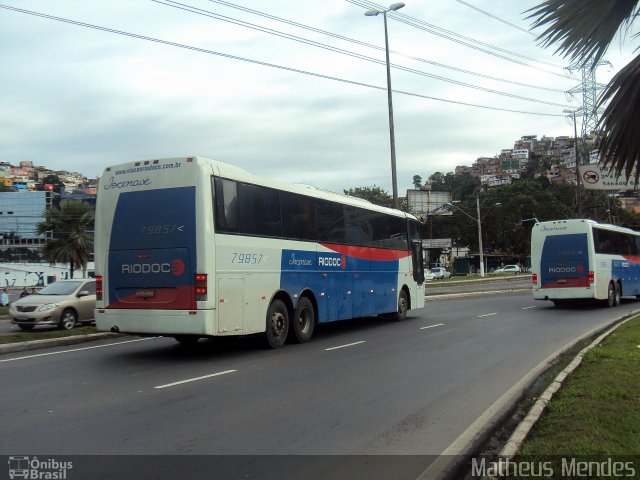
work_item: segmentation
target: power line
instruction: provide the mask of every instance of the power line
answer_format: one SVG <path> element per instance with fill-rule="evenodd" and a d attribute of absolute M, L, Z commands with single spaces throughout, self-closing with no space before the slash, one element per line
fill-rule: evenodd
<path fill-rule="evenodd" d="M 208 0 L 209 2 L 218 4 L 252 14 L 275 21 L 293 26 L 351 43 L 384 52 L 384 47 L 365 42 L 338 34 L 313 27 L 280 17 L 232 3 L 221 0 Z M 390 50 L 390 53 L 395 55 L 441 68 L 500 82 L 537 89 L 561 93 L 565 93 L 565 90 L 557 89 L 536 85 L 529 84 L 492 76 L 468 70 L 414 56 L 408 55 L 398 51 Z M 179 3 L 172 0 L 165 0 L 171 3 Z"/>
<path fill-rule="evenodd" d="M 568 79 L 575 79 L 565 74 L 553 72 L 527 63 L 516 59 L 521 58 L 535 62 L 549 65 L 555 68 L 563 68 L 554 64 L 529 57 L 498 47 L 480 41 L 414 18 L 400 13 L 391 11 L 388 16 L 398 21 L 443 38 L 462 45 L 505 60 L 514 63 L 545 72 L 546 73 Z M 346 0 L 346 1 L 362 8 L 372 8 L 380 10 L 384 10 L 384 8 L 366 0 Z M 495 52 L 497 51 L 506 54 L 511 56 L 511 57 Z"/>
<path fill-rule="evenodd" d="M 314 72 L 307 71 L 291 67 L 261 61 L 224 53 L 156 38 L 73 20 L 69 19 L 0 4 L 0 8 L 12 11 L 82 27 L 119 35 L 123 36 L 188 50 L 240 61 L 281 70 L 339 82 L 383 91 L 387 91 L 386 87 L 373 85 Z M 432 100 L 448 103 L 505 112 L 552 117 L 564 117 L 564 114 L 551 114 L 502 108 L 457 101 L 397 90 L 393 90 L 394 93 Z"/>
<path fill-rule="evenodd" d="M 466 2 L 462 0 L 454 0 L 472 9 L 512 27 L 518 30 L 534 37 L 536 39 L 537 35 L 529 30 L 528 30 L 508 21 L 497 16 L 476 6 Z"/>
<path fill-rule="evenodd" d="M 230 23 L 295 41 L 367 61 L 383 65 L 387 65 L 385 61 L 363 55 L 297 36 L 229 17 L 171 0 L 152 0 L 153 2 L 196 14 Z M 438 80 L 457 85 L 511 98 L 565 108 L 566 105 L 558 103 L 535 99 L 519 95 L 479 86 L 437 75 L 403 66 L 391 64 L 392 68 Z"/>

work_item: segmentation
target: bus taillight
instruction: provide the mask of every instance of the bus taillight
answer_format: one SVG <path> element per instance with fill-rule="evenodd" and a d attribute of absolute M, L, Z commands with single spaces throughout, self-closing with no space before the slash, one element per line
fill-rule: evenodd
<path fill-rule="evenodd" d="M 207 290 L 207 274 L 195 274 L 195 290 L 196 300 L 206 300 Z"/>
<path fill-rule="evenodd" d="M 103 277 L 101 276 L 96 276 L 96 300 L 102 300 L 103 294 Z"/>
<path fill-rule="evenodd" d="M 588 279 L 589 283 L 593 283 L 595 280 L 595 278 L 594 271 L 589 271 L 588 274 Z"/>
<path fill-rule="evenodd" d="M 534 273 L 532 275 L 532 282 L 533 284 L 537 284 L 537 275 L 538 274 Z"/>

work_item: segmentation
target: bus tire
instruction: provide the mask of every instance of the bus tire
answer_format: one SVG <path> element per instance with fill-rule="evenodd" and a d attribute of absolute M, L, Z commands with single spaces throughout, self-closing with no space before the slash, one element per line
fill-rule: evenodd
<path fill-rule="evenodd" d="M 405 289 L 401 290 L 399 295 L 398 300 L 397 312 L 392 315 L 392 321 L 401 321 L 406 320 L 409 303 L 407 295 Z"/>
<path fill-rule="evenodd" d="M 284 302 L 278 299 L 274 299 L 271 303 L 267 312 L 266 323 L 265 337 L 268 347 L 275 349 L 280 348 L 285 344 L 289 328 L 289 312 Z"/>
<path fill-rule="evenodd" d="M 200 337 L 195 335 L 176 335 L 175 334 L 174 339 L 181 344 L 186 345 L 193 345 L 197 343 L 199 341 Z"/>
<path fill-rule="evenodd" d="M 622 288 L 620 282 L 615 282 L 615 289 L 614 306 L 618 306 L 621 304 Z"/>
<path fill-rule="evenodd" d="M 608 290 L 607 294 L 606 305 L 609 308 L 615 307 L 617 305 L 616 302 L 616 296 L 620 296 L 617 288 L 616 287 L 614 282 L 610 282 L 608 286 Z"/>
<path fill-rule="evenodd" d="M 291 324 L 291 329 L 294 335 L 294 338 L 297 343 L 305 343 L 309 341 L 313 334 L 316 318 L 314 306 L 310 299 L 307 297 L 302 297 L 299 300 L 294 313 L 293 321 Z"/>

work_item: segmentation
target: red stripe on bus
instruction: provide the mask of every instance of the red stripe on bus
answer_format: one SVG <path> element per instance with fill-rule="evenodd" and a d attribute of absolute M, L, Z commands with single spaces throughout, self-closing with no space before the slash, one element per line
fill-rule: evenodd
<path fill-rule="evenodd" d="M 395 250 L 366 247 L 351 246 L 345 245 L 321 243 L 322 246 L 349 257 L 365 260 L 382 261 L 389 261 L 398 260 L 410 256 L 410 252 L 403 250 Z"/>
<path fill-rule="evenodd" d="M 111 303 L 107 308 L 112 309 L 165 309 L 169 310 L 174 309 L 193 309 L 197 308 L 194 296 L 194 290 L 193 286 L 184 286 L 180 287 L 175 287 L 148 289 L 154 291 L 154 296 L 149 298 L 141 298 L 135 293 L 122 298 Z"/>
<path fill-rule="evenodd" d="M 589 287 L 590 283 L 588 277 L 578 277 L 580 278 L 559 279 L 561 280 L 549 281 L 544 283 L 541 288 L 543 289 L 554 288 L 566 288 L 585 287 Z"/>

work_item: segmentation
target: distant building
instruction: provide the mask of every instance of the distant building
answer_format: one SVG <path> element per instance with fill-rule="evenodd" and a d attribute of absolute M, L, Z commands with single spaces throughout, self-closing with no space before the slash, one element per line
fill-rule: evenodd
<path fill-rule="evenodd" d="M 27 191 L 20 191 L 16 192 L 0 192 L 0 258 L 5 261 L 19 260 L 24 257 L 33 258 L 34 251 L 39 250 L 48 238 L 37 233 L 37 224 L 45 219 L 43 215 L 46 209 L 59 202 L 59 196 L 51 192 Z M 11 258 L 11 249 L 18 258 Z M 20 249 L 29 251 L 19 251 Z"/>

